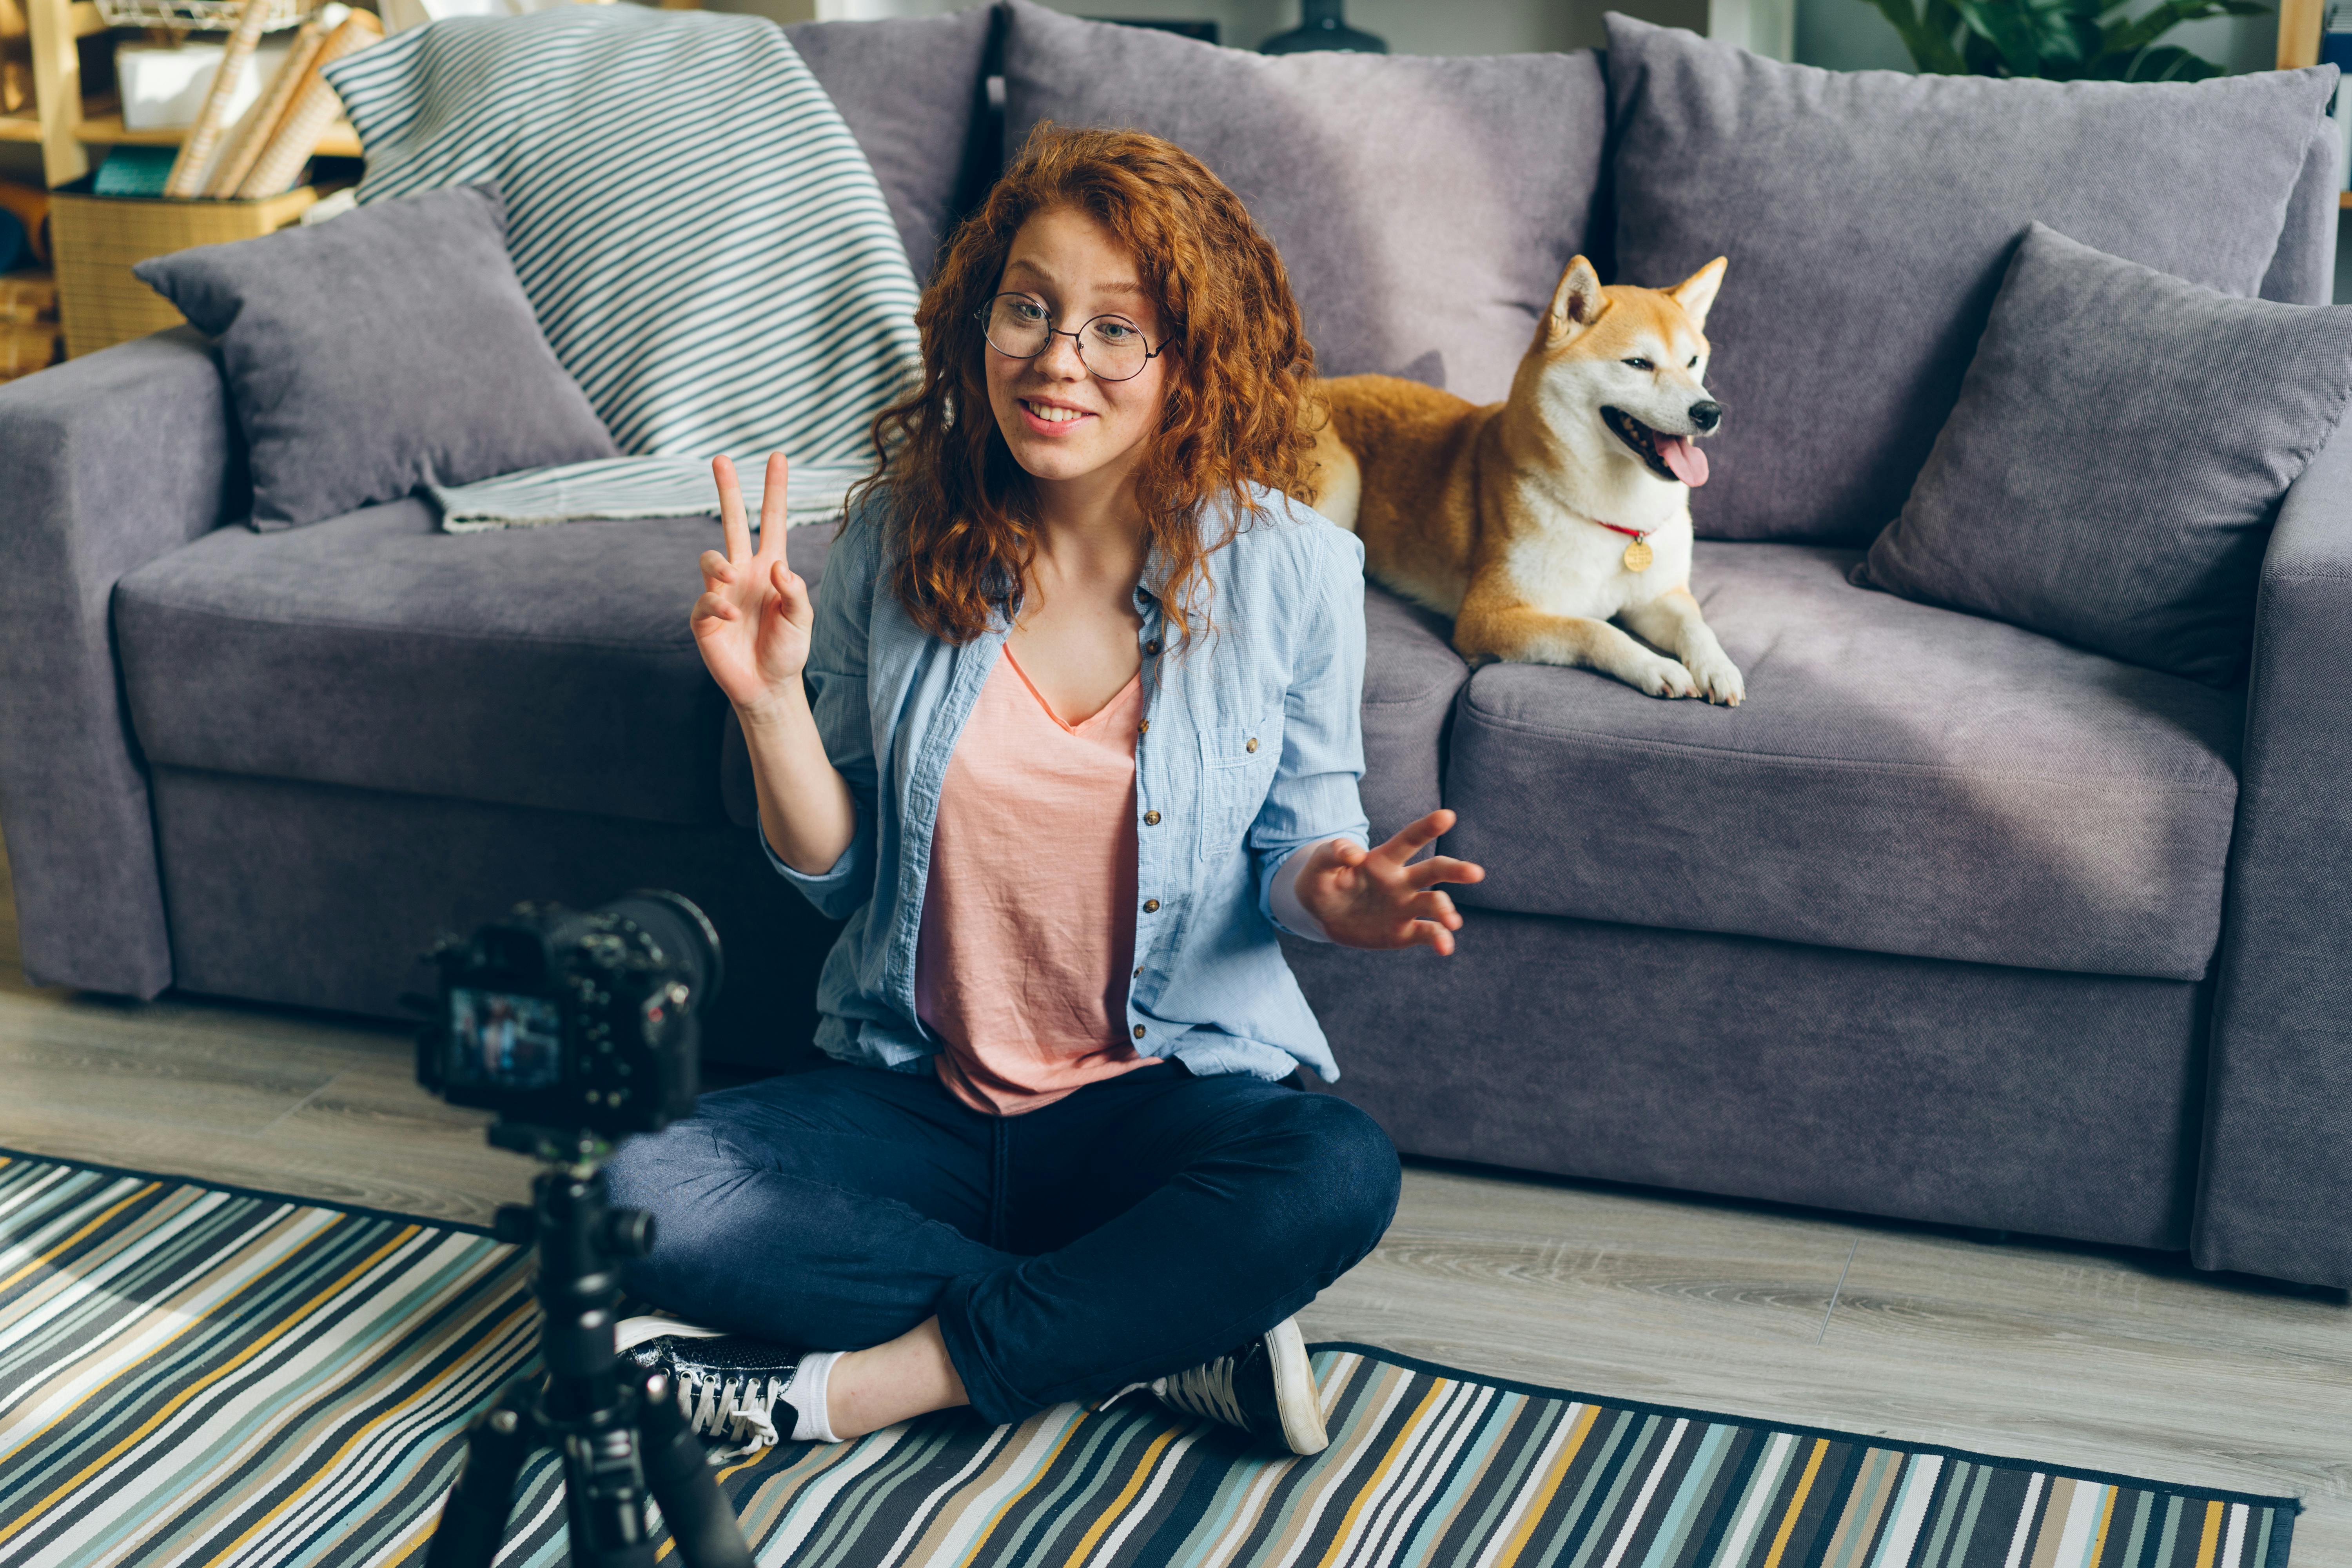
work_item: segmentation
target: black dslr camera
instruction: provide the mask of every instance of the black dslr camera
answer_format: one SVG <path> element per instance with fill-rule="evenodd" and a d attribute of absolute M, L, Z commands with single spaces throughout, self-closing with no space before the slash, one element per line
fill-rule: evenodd
<path fill-rule="evenodd" d="M 656 1131 L 692 1110 L 698 1087 L 698 1010 L 719 988 L 721 966 L 718 935 L 701 910 L 680 894 L 635 892 L 588 911 L 574 911 L 554 904 L 524 904 L 467 938 L 446 937 L 427 956 L 440 971 L 439 1002 L 418 1041 L 418 1078 L 424 1087 L 453 1104 L 493 1110 L 509 1126 L 615 1140 L 629 1133 Z"/>
<path fill-rule="evenodd" d="M 530 1206 L 501 1206 L 494 1232 L 501 1241 L 536 1246 L 541 1373 L 516 1379 L 468 1429 L 467 1452 L 429 1549 L 426 1568 L 490 1568 L 501 1546 L 520 1477 L 532 1452 L 551 1447 L 564 1463 L 570 1559 L 579 1568 L 656 1568 L 655 1500 L 685 1568 L 752 1568 L 752 1558 L 666 1373 L 620 1361 L 615 1350 L 622 1260 L 648 1255 L 655 1237 L 652 1215 L 610 1205 L 601 1163 L 626 1135 L 656 1131 L 692 1111 L 699 1085 L 697 1011 L 718 990 L 722 965 L 718 933 L 695 904 L 673 892 L 635 892 L 588 911 L 526 903 L 467 938 L 446 937 L 427 956 L 439 971 L 439 997 L 415 999 L 427 1019 L 418 1039 L 418 1079 L 448 1102 L 497 1111 L 489 1142 L 542 1160 Z"/>

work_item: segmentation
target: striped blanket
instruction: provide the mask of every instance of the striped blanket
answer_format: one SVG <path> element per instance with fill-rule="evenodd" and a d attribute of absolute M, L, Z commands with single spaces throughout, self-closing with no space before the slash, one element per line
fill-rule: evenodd
<path fill-rule="evenodd" d="M 770 449 L 793 456 L 811 493 L 793 496 L 799 519 L 831 513 L 845 483 L 832 471 L 863 465 L 871 417 L 905 386 L 919 357 L 913 312 L 919 294 L 879 183 L 835 108 L 780 28 L 758 16 L 614 5 L 569 6 L 521 16 L 454 18 L 404 32 L 328 69 L 368 151 L 362 204 L 462 183 L 495 182 L 507 202 L 509 253 L 550 342 L 625 452 L 662 461 L 575 464 L 434 491 L 452 528 L 520 526 L 579 518 L 696 515 L 715 510 L 706 458 L 728 452 L 750 477 Z"/>
<path fill-rule="evenodd" d="M 525 471 L 464 487 L 427 486 L 447 532 L 472 532 L 501 528 L 540 526 L 574 521 L 672 518 L 716 512 L 716 491 L 709 465 L 705 458 L 658 457 L 599 460 Z M 787 527 L 838 520 L 848 490 L 869 472 L 870 464 L 862 461 L 828 464 L 793 463 L 788 486 Z M 764 494 L 765 461 L 738 457 L 739 484 L 751 525 L 756 532 Z"/>

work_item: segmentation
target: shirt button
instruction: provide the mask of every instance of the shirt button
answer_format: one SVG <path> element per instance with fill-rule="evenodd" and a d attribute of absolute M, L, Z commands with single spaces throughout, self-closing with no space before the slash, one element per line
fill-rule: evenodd
<path fill-rule="evenodd" d="M 1143 968 L 1139 966 L 1134 970 L 1133 974 L 1134 978 L 1140 978 L 1143 973 Z"/>
<path fill-rule="evenodd" d="M 1143 820 L 1147 826 L 1158 826 L 1161 819 L 1160 815 L 1155 810 L 1146 811 Z"/>
<path fill-rule="evenodd" d="M 1247 752 L 1254 753 L 1258 750 L 1259 742 L 1255 737 L 1252 737 L 1247 741 L 1244 748 Z"/>
<path fill-rule="evenodd" d="M 1136 1039 L 1140 1040 L 1146 1037 L 1146 1030 L 1145 1026 L 1139 1025 L 1133 1027 L 1133 1035 Z"/>
<path fill-rule="evenodd" d="M 1139 722 L 1139 734 L 1148 733 L 1149 728 L 1149 721 L 1147 720 Z"/>
<path fill-rule="evenodd" d="M 1147 913 L 1153 913 L 1158 911 L 1160 907 L 1160 901 L 1155 899 L 1145 900 L 1142 906 L 1143 911 Z"/>
<path fill-rule="evenodd" d="M 1161 651 L 1161 645 L 1158 638 L 1145 643 L 1144 650 L 1147 654 L 1156 656 Z"/>

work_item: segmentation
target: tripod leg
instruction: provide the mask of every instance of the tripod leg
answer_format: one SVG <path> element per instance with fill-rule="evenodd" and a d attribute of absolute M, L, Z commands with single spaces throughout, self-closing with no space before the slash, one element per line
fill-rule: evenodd
<path fill-rule="evenodd" d="M 529 1414 L 531 1390 L 528 1380 L 510 1383 L 492 1406 L 468 1429 L 466 1453 L 457 1478 L 447 1497 L 429 1548 L 426 1568 L 490 1568 L 503 1537 L 520 1469 L 537 1436 Z"/>
<path fill-rule="evenodd" d="M 678 1409 L 667 1377 L 657 1373 L 646 1380 L 641 1406 L 640 1427 L 647 1482 L 661 1508 L 681 1563 L 688 1568 L 753 1568 L 754 1560 L 741 1532 L 740 1523 L 719 1488 L 701 1443 L 691 1431 Z"/>

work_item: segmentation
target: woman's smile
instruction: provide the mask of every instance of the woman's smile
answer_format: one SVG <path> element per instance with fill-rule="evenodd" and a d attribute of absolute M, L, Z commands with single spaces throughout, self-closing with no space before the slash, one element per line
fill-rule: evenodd
<path fill-rule="evenodd" d="M 1041 398 L 1025 397 L 1018 400 L 1021 407 L 1034 433 L 1051 438 L 1069 435 L 1093 417 L 1092 412 L 1066 404 Z"/>

